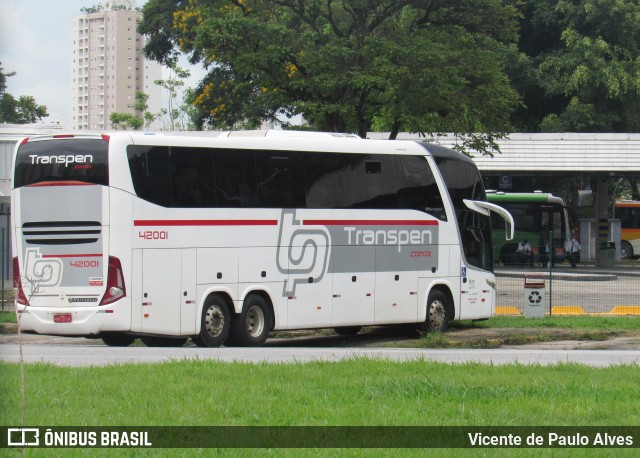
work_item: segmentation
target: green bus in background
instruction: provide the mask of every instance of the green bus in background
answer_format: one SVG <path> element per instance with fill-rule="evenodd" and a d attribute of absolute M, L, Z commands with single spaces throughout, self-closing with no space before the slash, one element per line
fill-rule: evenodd
<path fill-rule="evenodd" d="M 545 259 L 545 242 L 552 242 L 551 248 L 554 262 L 562 262 L 565 258 L 564 246 L 570 235 L 568 212 L 562 199 L 549 193 L 538 191 L 531 193 L 508 193 L 496 191 L 487 191 L 487 200 L 504 208 L 510 212 L 515 222 L 515 235 L 513 241 L 505 241 L 505 227 L 504 220 L 497 218 L 492 218 L 492 224 L 494 255 L 494 262 L 504 265 L 517 265 L 516 252 L 519 241 L 527 240 L 533 251 L 532 263 L 546 268 L 549 259 Z M 548 239 L 552 232 L 552 240 Z"/>

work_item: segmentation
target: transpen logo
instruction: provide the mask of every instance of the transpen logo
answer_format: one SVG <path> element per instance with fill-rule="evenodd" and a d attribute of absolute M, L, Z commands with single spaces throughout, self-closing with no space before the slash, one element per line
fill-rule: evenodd
<path fill-rule="evenodd" d="M 44 258 L 41 254 L 38 248 L 28 248 L 25 254 L 25 266 L 24 271 L 25 278 L 29 286 L 36 290 L 40 287 L 58 286 L 62 278 L 63 264 L 61 260 L 56 258 Z"/>
<path fill-rule="evenodd" d="M 63 154 L 61 155 L 54 155 L 48 156 L 44 155 L 40 156 L 36 155 L 29 155 L 32 165 L 49 164 L 64 164 L 65 167 L 69 167 L 69 165 L 74 164 L 82 164 L 93 163 L 93 155 L 81 155 Z"/>
<path fill-rule="evenodd" d="M 277 254 L 277 267 L 280 272 L 289 276 L 284 284 L 283 296 L 294 297 L 297 285 L 302 283 L 319 282 L 326 272 L 329 260 L 330 242 L 330 234 L 324 229 L 315 229 L 305 228 L 295 217 L 296 211 L 284 209 L 281 216 L 279 239 Z"/>

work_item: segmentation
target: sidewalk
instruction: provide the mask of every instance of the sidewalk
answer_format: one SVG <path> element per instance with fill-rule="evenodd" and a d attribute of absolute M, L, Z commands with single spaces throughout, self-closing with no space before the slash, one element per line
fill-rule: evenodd
<path fill-rule="evenodd" d="M 17 333 L 18 329 L 17 328 L 17 324 L 15 323 L 0 323 L 0 334 L 10 334 Z"/>
<path fill-rule="evenodd" d="M 498 276 L 513 278 L 522 278 L 528 274 L 543 275 L 547 281 L 551 276 L 555 279 L 563 280 L 582 281 L 614 281 L 621 277 L 636 277 L 640 279 L 640 261 L 637 265 L 625 263 L 617 265 L 610 269 L 598 268 L 592 263 L 579 263 L 577 268 L 573 269 L 564 264 L 557 265 L 550 271 L 548 267 L 528 267 L 520 268 L 516 266 L 495 266 L 494 273 Z"/>

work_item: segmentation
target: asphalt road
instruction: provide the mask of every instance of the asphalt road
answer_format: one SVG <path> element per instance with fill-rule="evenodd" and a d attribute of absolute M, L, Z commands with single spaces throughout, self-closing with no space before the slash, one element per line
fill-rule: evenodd
<path fill-rule="evenodd" d="M 63 366 L 99 366 L 115 364 L 125 364 L 156 363 L 188 359 L 223 361 L 239 361 L 255 363 L 269 362 L 274 363 L 297 363 L 315 361 L 334 361 L 359 357 L 405 360 L 419 359 L 450 363 L 477 363 L 499 365 L 515 363 L 549 365 L 567 362 L 578 363 L 596 367 L 607 367 L 612 365 L 629 364 L 640 365 L 640 350 L 591 350 L 559 349 L 543 350 L 538 347 L 485 349 L 427 349 L 327 346 L 291 346 L 291 342 L 271 342 L 269 346 L 258 348 L 201 348 L 193 346 L 177 348 L 156 348 L 137 346 L 123 348 L 107 347 L 97 340 L 24 335 L 23 348 L 24 360 L 29 363 L 42 362 Z M 0 340 L 0 361 L 19 362 L 19 348 L 16 334 L 10 337 L 4 336 Z"/>

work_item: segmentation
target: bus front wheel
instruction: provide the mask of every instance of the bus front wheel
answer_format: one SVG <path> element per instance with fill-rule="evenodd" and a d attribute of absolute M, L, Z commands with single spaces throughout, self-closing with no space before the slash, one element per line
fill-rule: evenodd
<path fill-rule="evenodd" d="M 273 321 L 271 308 L 267 301 L 261 296 L 257 294 L 249 294 L 244 301 L 243 308 L 241 313 L 233 316 L 231 323 L 231 338 L 234 344 L 241 346 L 260 346 L 266 341 Z"/>
<path fill-rule="evenodd" d="M 621 244 L 621 258 L 624 259 L 631 259 L 634 255 L 633 248 L 630 243 L 622 239 Z"/>
<path fill-rule="evenodd" d="M 229 335 L 231 322 L 229 307 L 226 300 L 218 295 L 213 295 L 206 299 L 202 312 L 200 333 L 192 339 L 195 344 L 201 347 L 219 347 L 226 341 Z"/>
<path fill-rule="evenodd" d="M 428 297 L 427 308 L 427 315 L 425 321 L 418 325 L 418 332 L 444 332 L 447 328 L 451 317 L 450 306 L 451 308 L 450 302 L 446 295 L 441 290 L 432 290 Z"/>

